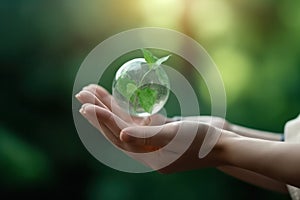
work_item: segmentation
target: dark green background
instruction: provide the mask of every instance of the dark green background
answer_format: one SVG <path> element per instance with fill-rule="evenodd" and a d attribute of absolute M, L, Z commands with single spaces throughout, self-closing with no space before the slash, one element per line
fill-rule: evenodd
<path fill-rule="evenodd" d="M 1 0 L 0 5 L 0 59 L 1 65 L 0 82 L 1 86 L 0 153 L 0 184 L 1 198 L 10 199 L 29 197 L 43 199 L 122 199 L 279 199 L 289 199 L 288 195 L 282 195 L 263 190 L 236 180 L 213 169 L 207 169 L 168 175 L 162 175 L 157 173 L 139 174 L 129 174 L 116 171 L 101 164 L 90 155 L 82 144 L 77 134 L 73 123 L 71 106 L 73 81 L 83 59 L 97 44 L 114 34 L 134 27 L 155 26 L 174 29 L 192 37 L 205 47 L 219 68 L 225 83 L 228 98 L 227 117 L 229 121 L 247 126 L 271 131 L 282 132 L 286 121 L 298 115 L 300 108 L 300 11 L 300 1 L 282 1 L 260 0 L 247 1 L 231 0 L 213 0 L 209 1 L 183 0 L 148 1 L 144 0 L 98 0 L 86 1 L 68 0 L 64 1 L 54 0 L 50 1 L 24 0 Z M 198 76 L 189 76 L 193 85 L 199 92 L 199 98 L 203 100 L 202 110 L 209 115 L 209 102 L 203 85 Z M 169 114 L 176 114 L 176 109 L 169 105 Z M 189 66 L 181 65 L 185 72 L 191 74 Z M 111 83 L 107 81 L 102 84 L 109 88 Z"/>

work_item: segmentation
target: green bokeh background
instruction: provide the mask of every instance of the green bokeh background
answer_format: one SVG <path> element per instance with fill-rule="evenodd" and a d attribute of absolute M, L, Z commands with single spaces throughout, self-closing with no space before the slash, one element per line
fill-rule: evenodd
<path fill-rule="evenodd" d="M 131 28 L 150 26 L 169 28 L 185 33 L 199 42 L 206 49 L 217 65 L 223 77 L 227 94 L 227 119 L 232 122 L 250 127 L 277 132 L 282 132 L 286 121 L 298 115 L 300 108 L 300 1 L 244 0 L 130 0 L 93 0 L 89 1 L 69 0 L 38 1 L 34 0 L 1 0 L 0 5 L 0 61 L 1 65 L 0 78 L 1 87 L 0 152 L 0 184 L 1 198 L 10 199 L 30 197 L 34 199 L 86 199 L 90 200 L 101 199 L 109 200 L 122 199 L 191 199 L 289 199 L 288 195 L 283 195 L 260 189 L 234 179 L 214 169 L 207 169 L 167 175 L 162 175 L 154 172 L 145 174 L 129 174 L 113 170 L 101 164 L 90 155 L 81 143 L 73 123 L 71 106 L 73 82 L 81 63 L 88 53 L 99 43 L 112 35 Z M 188 76 L 203 103 L 201 109 L 208 115 L 210 111 L 208 96 L 205 91 L 205 86 L 198 76 Z M 180 69 L 188 75 L 194 74 L 187 65 L 182 64 Z M 177 113 L 171 102 L 167 110 L 170 115 Z M 111 83 L 107 80 L 102 84 L 109 89 Z M 113 69 L 109 74 L 113 76 Z"/>

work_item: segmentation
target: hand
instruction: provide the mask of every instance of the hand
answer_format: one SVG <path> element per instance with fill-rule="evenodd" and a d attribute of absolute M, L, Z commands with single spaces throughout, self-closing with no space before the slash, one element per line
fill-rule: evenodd
<path fill-rule="evenodd" d="M 158 126 L 140 126 L 145 124 L 141 118 L 134 118 L 133 123 L 130 116 L 125 113 L 120 109 L 115 111 L 118 115 L 111 111 L 111 103 L 114 99 L 104 89 L 98 86 L 92 85 L 82 90 L 77 97 L 83 105 L 80 111 L 84 117 L 100 131 L 101 131 L 108 140 L 132 157 L 144 163 L 154 169 L 164 173 L 180 171 L 210 166 L 218 166 L 221 162 L 217 157 L 217 152 L 220 151 L 219 141 L 210 153 L 204 159 L 199 159 L 198 154 L 206 134 L 210 129 L 210 134 L 217 134 L 218 130 L 210 125 L 203 123 L 188 121 L 166 123 L 162 123 Z M 157 115 L 157 119 L 165 118 Z M 168 145 L 172 141 L 174 145 Z M 156 120 L 156 122 L 162 122 L 161 120 Z M 142 154 L 151 152 L 151 154 Z"/>
<path fill-rule="evenodd" d="M 108 110 L 92 104 L 84 104 L 80 112 L 97 128 L 106 136 L 106 138 L 130 156 L 154 169 L 164 173 L 169 173 L 205 167 L 218 166 L 222 164 L 218 156 L 222 148 L 219 141 L 209 154 L 205 158 L 199 159 L 198 154 L 206 134 L 207 134 L 209 128 L 211 128 L 210 134 L 217 134 L 217 129 L 212 127 L 207 124 L 203 123 L 187 121 L 173 122 L 158 126 L 134 126 L 130 125 Z M 169 146 L 169 145 L 172 140 L 173 145 Z M 153 154 L 142 154 L 151 152 Z M 176 141 L 174 142 L 175 137 L 177 137 Z"/>

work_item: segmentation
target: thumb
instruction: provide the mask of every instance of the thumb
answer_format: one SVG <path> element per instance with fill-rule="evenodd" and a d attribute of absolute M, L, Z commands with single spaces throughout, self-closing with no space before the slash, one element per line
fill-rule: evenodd
<path fill-rule="evenodd" d="M 147 146 L 162 147 L 164 146 L 174 138 L 178 129 L 178 123 L 169 123 L 164 125 L 158 126 L 138 126 L 128 127 L 122 130 L 120 136 L 121 141 L 137 145 L 143 146 Z"/>

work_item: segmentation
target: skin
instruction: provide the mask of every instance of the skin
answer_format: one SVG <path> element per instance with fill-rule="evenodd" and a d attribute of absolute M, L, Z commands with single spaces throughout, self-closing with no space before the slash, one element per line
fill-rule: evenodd
<path fill-rule="evenodd" d="M 263 188 L 285 193 L 287 192 L 286 183 L 300 188 L 300 154 L 300 144 L 281 142 L 278 134 L 246 128 L 238 125 L 231 124 L 223 119 L 214 117 L 213 123 L 210 123 L 212 117 L 206 116 L 186 117 L 176 122 L 159 114 L 154 115 L 146 119 L 128 115 L 120 109 L 111 95 L 103 88 L 97 85 L 90 85 L 83 88 L 75 97 L 83 104 L 80 113 L 111 142 L 121 150 L 126 150 L 127 155 L 133 152 L 143 153 L 157 150 L 157 155 L 167 159 L 171 152 L 176 153 L 177 149 L 172 149 L 168 152 L 162 148 L 171 141 L 179 131 L 183 132 L 182 136 L 193 133 L 193 130 L 197 130 L 195 137 L 188 149 L 176 160 L 170 164 L 161 168 L 159 164 L 150 159 L 142 158 L 142 162 L 162 173 L 171 173 L 207 167 L 215 167 L 226 173 L 239 179 Z M 217 143 L 209 154 L 203 158 L 199 160 L 198 153 L 209 127 L 211 131 L 210 134 L 222 133 Z"/>

